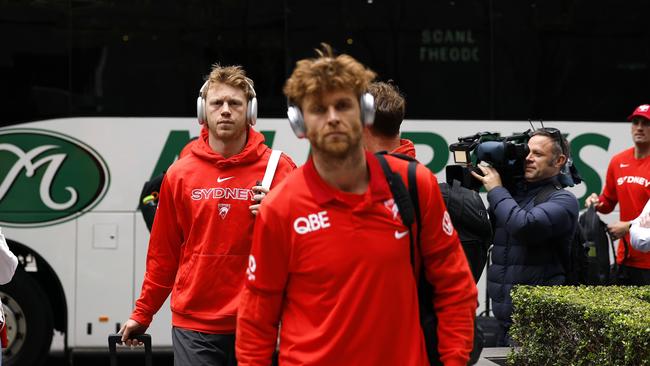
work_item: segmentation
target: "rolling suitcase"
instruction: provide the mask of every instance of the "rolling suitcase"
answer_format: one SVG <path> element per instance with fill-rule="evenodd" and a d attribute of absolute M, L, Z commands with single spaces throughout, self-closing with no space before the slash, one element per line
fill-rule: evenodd
<path fill-rule="evenodd" d="M 151 336 L 148 334 L 142 334 L 132 337 L 135 339 L 143 343 L 145 348 L 145 366 L 152 366 L 152 349 Z M 110 366 L 117 366 L 117 352 L 116 345 L 121 343 L 121 334 L 110 334 L 108 337 L 108 341 L 110 357 Z"/>

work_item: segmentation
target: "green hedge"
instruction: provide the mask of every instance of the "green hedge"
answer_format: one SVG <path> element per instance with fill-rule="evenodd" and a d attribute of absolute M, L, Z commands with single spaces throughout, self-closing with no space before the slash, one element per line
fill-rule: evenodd
<path fill-rule="evenodd" d="M 517 366 L 534 365 L 583 365 L 650 366 L 650 286 L 642 287 L 571 287 L 567 286 L 545 287 L 518 286 L 511 292 L 514 308 L 511 335 L 517 346 L 508 358 L 508 364 Z"/>

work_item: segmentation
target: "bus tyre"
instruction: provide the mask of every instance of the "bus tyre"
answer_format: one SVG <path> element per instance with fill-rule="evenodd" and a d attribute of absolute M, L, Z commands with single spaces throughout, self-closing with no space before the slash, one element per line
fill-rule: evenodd
<path fill-rule="evenodd" d="M 5 311 L 9 344 L 3 355 L 2 366 L 34 366 L 43 365 L 47 359 L 53 335 L 53 317 L 50 302 L 38 283 L 19 266 L 11 282 L 0 287 L 0 295 Z"/>

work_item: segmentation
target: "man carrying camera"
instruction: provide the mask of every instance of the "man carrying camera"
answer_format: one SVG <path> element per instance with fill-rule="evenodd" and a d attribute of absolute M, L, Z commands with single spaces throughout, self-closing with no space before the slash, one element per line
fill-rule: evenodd
<path fill-rule="evenodd" d="M 492 264 L 488 272 L 488 293 L 492 301 L 495 316 L 499 321 L 501 330 L 498 341 L 498 346 L 510 346 L 511 342 L 507 334 L 511 321 L 512 305 L 510 291 L 514 285 L 561 285 L 565 283 L 566 278 L 562 263 L 562 250 L 569 247 L 576 228 L 579 208 L 576 197 L 570 192 L 564 190 L 560 180 L 562 170 L 567 162 L 569 154 L 568 144 L 558 129 L 542 128 L 533 132 L 528 142 L 529 152 L 525 159 L 524 181 L 514 185 L 511 191 L 504 188 L 498 171 L 492 167 L 479 165 L 482 175 L 472 172 L 473 176 L 481 182 L 487 191 L 491 218 L 494 224 L 494 234 L 492 256 Z M 536 205 L 535 198 L 542 193 L 549 196 L 543 201 Z"/>

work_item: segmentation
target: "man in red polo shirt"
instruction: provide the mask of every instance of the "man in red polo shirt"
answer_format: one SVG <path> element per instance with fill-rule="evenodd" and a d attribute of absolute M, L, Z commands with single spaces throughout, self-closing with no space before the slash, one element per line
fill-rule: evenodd
<path fill-rule="evenodd" d="M 629 230 L 631 225 L 631 221 L 640 215 L 646 202 L 650 199 L 650 104 L 644 104 L 637 107 L 627 120 L 631 122 L 631 130 L 634 146 L 619 153 L 612 158 L 607 169 L 605 186 L 601 195 L 593 193 L 586 199 L 585 207 L 595 203 L 597 211 L 604 213 L 612 212 L 618 202 L 620 206 L 620 221 L 608 224 L 609 233 L 616 239 L 620 239 L 617 252 L 617 262 L 621 267 L 623 278 L 620 278 L 621 284 L 632 285 L 650 285 L 650 253 L 643 253 L 633 248 L 630 244 Z"/>
<path fill-rule="evenodd" d="M 330 46 L 324 45 L 319 57 L 299 61 L 283 89 L 291 103 L 289 117 L 292 127 L 298 136 L 307 136 L 311 146 L 311 158 L 267 196 L 261 206 L 255 226 L 252 249 L 238 313 L 236 351 L 239 365 L 269 365 L 279 335 L 279 365 L 428 365 L 428 360 L 418 315 L 417 287 L 410 261 L 409 231 L 402 221 L 379 162 L 372 153 L 364 151 L 362 140 L 362 125 L 372 123 L 374 108 L 371 95 L 364 94 L 375 74 L 348 55 L 333 56 Z M 428 223 L 421 231 L 421 251 L 426 276 L 435 289 L 432 304 L 438 318 L 438 348 L 445 365 L 466 365 L 472 345 L 473 323 L 477 292 L 463 252 L 442 200 L 435 175 L 420 165 L 417 174 L 422 222 Z M 408 162 L 387 155 L 391 169 L 406 178 Z"/>

